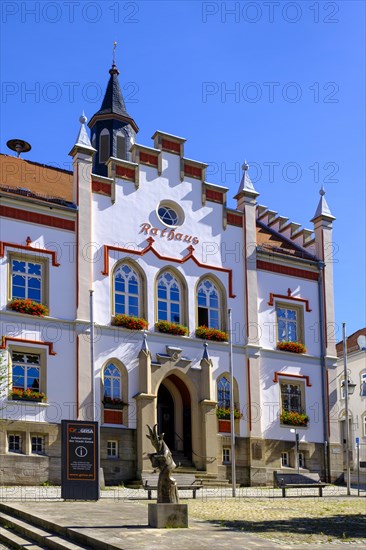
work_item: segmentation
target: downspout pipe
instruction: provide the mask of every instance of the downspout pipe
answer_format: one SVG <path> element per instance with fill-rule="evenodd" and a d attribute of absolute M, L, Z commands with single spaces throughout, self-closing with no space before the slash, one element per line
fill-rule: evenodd
<path fill-rule="evenodd" d="M 326 356 L 325 333 L 326 328 L 324 322 L 324 314 L 325 310 L 323 286 L 324 276 L 324 271 L 325 263 L 319 260 L 318 265 L 319 272 L 318 283 L 319 318 L 320 351 L 320 358 L 322 389 L 323 415 L 324 466 L 326 482 L 330 482 L 330 453 L 329 442 L 328 419 L 328 396 L 327 375 Z"/>

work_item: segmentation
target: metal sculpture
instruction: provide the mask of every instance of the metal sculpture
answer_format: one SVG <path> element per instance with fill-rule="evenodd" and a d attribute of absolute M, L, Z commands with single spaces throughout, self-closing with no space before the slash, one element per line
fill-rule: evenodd
<path fill-rule="evenodd" d="M 158 427 L 156 423 L 152 429 L 148 424 L 147 427 L 150 433 L 145 436 L 149 439 L 156 450 L 156 453 L 149 453 L 148 455 L 153 467 L 159 469 L 159 473 L 157 493 L 157 503 L 179 503 L 178 493 L 176 480 L 170 476 L 171 472 L 177 467 L 174 461 L 170 450 L 164 441 L 164 433 L 158 435 Z"/>

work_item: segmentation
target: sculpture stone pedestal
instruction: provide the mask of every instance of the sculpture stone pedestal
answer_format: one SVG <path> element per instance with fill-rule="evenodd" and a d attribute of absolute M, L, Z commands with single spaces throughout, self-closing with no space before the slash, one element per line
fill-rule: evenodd
<path fill-rule="evenodd" d="M 188 528 L 188 504 L 162 503 L 148 503 L 148 523 L 150 527 L 161 528 Z"/>

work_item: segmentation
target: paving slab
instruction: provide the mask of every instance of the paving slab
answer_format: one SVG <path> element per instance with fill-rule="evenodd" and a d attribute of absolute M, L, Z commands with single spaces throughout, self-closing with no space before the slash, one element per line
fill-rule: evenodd
<path fill-rule="evenodd" d="M 278 548 L 293 549 L 294 545 L 271 542 L 244 532 L 224 527 L 218 524 L 189 518 L 189 529 L 156 529 L 148 526 L 148 510 L 146 501 L 120 501 L 109 499 L 103 499 L 96 502 L 65 502 L 61 501 L 13 502 L 1 503 L 6 507 L 11 507 L 17 510 L 22 511 L 67 529 L 72 532 L 89 537 L 88 546 L 92 548 L 100 548 L 98 542 L 103 544 L 105 549 L 107 542 L 109 550 L 157 550 L 176 550 L 213 550 L 219 549 L 242 550 L 256 548 L 269 549 Z M 344 548 L 344 544 L 321 544 L 321 548 Z M 302 545 L 297 544 L 295 548 L 319 548 L 319 544 L 314 545 L 310 544 Z"/>

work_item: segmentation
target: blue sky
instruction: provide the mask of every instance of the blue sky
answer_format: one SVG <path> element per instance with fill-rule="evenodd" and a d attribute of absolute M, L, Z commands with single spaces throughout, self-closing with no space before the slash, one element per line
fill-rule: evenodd
<path fill-rule="evenodd" d="M 324 183 L 328 203 L 337 220 L 334 224 L 334 258 L 337 340 L 341 339 L 341 323 L 346 320 L 348 335 L 365 325 L 365 107 L 364 103 L 365 85 L 365 3 L 360 1 L 322 2 L 197 2 L 121 2 L 115 1 L 93 2 L 10 2 L 4 0 L 1 5 L 2 28 L 1 67 L 2 90 L 1 105 L 1 152 L 8 152 L 5 141 L 18 136 L 33 144 L 28 159 L 70 168 L 69 153 L 79 128 L 78 118 L 83 108 L 88 118 L 99 108 L 108 78 L 114 39 L 118 42 L 117 61 L 127 106 L 140 128 L 138 142 L 150 145 L 152 133 L 158 129 L 187 138 L 185 156 L 209 163 L 207 180 L 230 188 L 229 205 L 238 187 L 242 160 L 247 159 L 260 202 L 308 228 L 319 199 L 318 189 Z"/>

